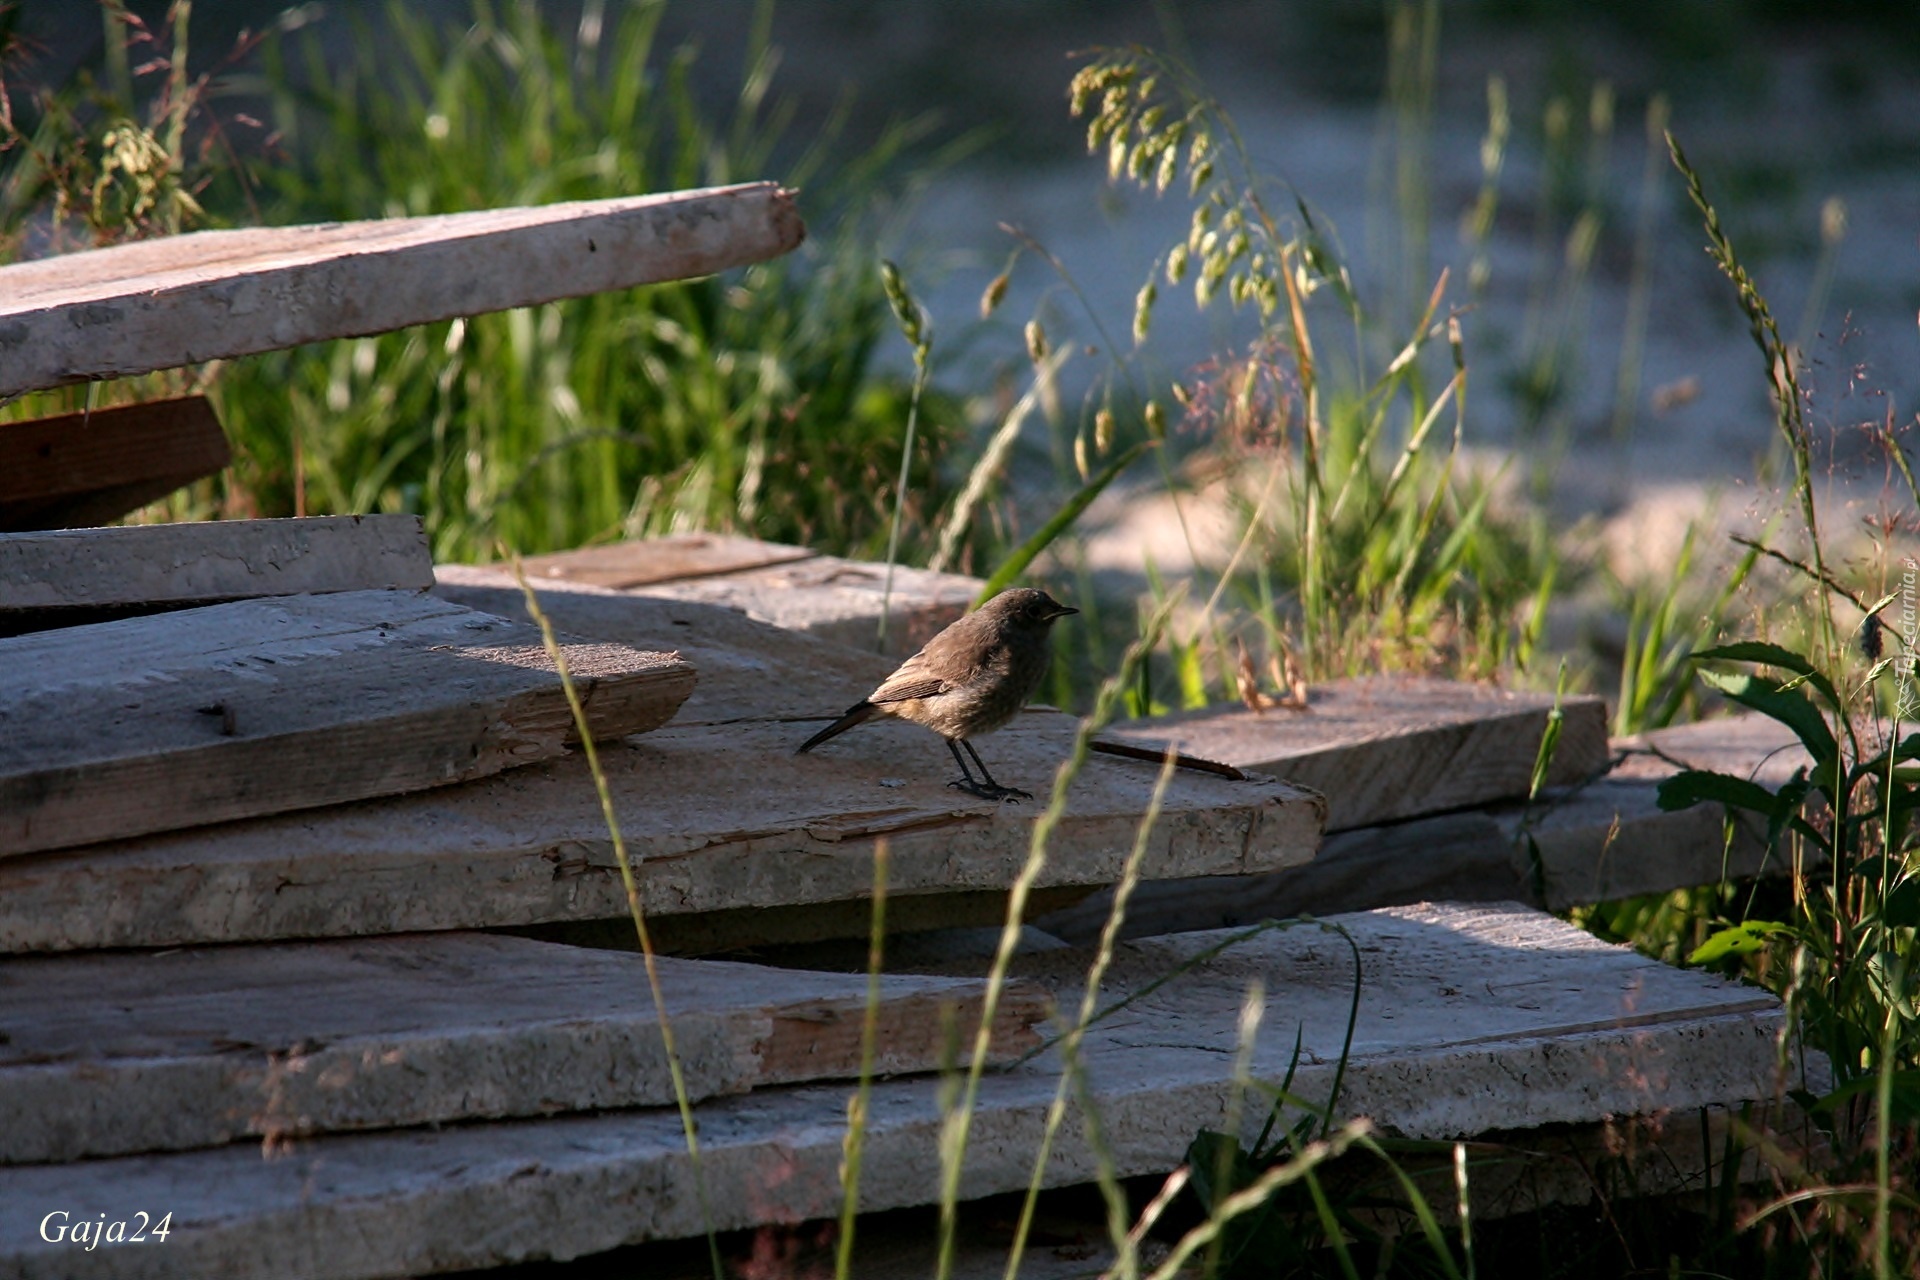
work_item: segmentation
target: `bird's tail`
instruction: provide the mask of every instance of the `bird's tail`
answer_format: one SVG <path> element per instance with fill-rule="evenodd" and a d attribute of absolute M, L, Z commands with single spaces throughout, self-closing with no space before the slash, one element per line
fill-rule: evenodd
<path fill-rule="evenodd" d="M 849 709 L 843 716 L 808 740 L 796 750 L 796 754 L 804 754 L 826 741 L 864 722 L 878 713 L 879 709 L 873 703 L 864 701 Z"/>

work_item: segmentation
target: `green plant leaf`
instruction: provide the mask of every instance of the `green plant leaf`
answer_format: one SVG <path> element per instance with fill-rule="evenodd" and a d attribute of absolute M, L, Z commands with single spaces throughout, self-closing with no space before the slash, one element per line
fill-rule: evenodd
<path fill-rule="evenodd" d="M 1920 1118 L 1920 1068 L 1893 1071 L 1891 1118 L 1895 1124 L 1909 1124 Z M 1802 1102 L 1803 1107 L 1816 1117 L 1829 1115 L 1856 1097 L 1873 1094 L 1879 1085 L 1878 1072 L 1869 1072 L 1851 1080 L 1825 1095 Z"/>
<path fill-rule="evenodd" d="M 1768 936 L 1791 932 L 1791 927 L 1781 922 L 1751 920 L 1716 932 L 1690 954 L 1687 961 L 1692 964 L 1707 964 L 1732 955 L 1747 955 L 1763 950 Z"/>
<path fill-rule="evenodd" d="M 1711 802 L 1752 811 L 1771 817 L 1779 809 L 1780 797 L 1760 784 L 1735 776 L 1699 770 L 1685 770 L 1661 781 L 1657 791 L 1657 803 L 1661 810 L 1670 812 L 1685 809 L 1697 804 Z"/>
<path fill-rule="evenodd" d="M 1763 677 L 1743 673 L 1731 674 L 1702 670 L 1699 674 L 1704 681 L 1737 703 L 1775 719 L 1794 731 L 1813 758 L 1815 776 L 1822 776 L 1822 766 L 1830 766 L 1838 752 L 1837 742 L 1822 713 L 1805 695 L 1795 692 L 1784 692 L 1773 682 Z M 1830 693 L 1823 677 L 1810 677 Z M 1736 650 L 1745 646 L 1728 646 Z"/>
<path fill-rule="evenodd" d="M 1806 676 L 1815 675 L 1815 669 L 1810 661 L 1802 655 L 1777 644 L 1763 641 L 1741 641 L 1697 651 L 1690 656 L 1698 660 L 1722 660 L 1748 662 L 1775 666 Z"/>
<path fill-rule="evenodd" d="M 989 579 L 976 601 L 976 607 L 1000 592 L 1013 582 L 1045 548 L 1070 526 L 1092 501 L 1124 470 L 1145 453 L 1158 445 L 1159 440 L 1142 440 L 1124 451 L 1069 499 L 1042 528 L 1018 547 L 999 567 Z"/>
<path fill-rule="evenodd" d="M 1761 641 L 1742 641 L 1695 652 L 1692 656 L 1697 660 L 1722 660 L 1764 664 L 1790 671 L 1815 686 L 1836 710 L 1841 707 L 1841 700 L 1830 681 L 1805 656 L 1774 643 Z"/>
<path fill-rule="evenodd" d="M 1909 876 L 1896 883 L 1883 902 L 1880 915 L 1884 924 L 1891 928 L 1920 929 L 1920 876 Z"/>
<path fill-rule="evenodd" d="M 1867 957 L 1865 967 L 1868 983 L 1882 1004 L 1910 1023 L 1920 1018 L 1920 1008 L 1916 1007 L 1916 986 L 1911 966 L 1905 957 L 1883 949 Z"/>
<path fill-rule="evenodd" d="M 1184 1159 L 1191 1172 L 1189 1186 L 1203 1208 L 1210 1212 L 1222 1200 L 1247 1183 L 1251 1167 L 1244 1152 L 1235 1140 L 1224 1134 L 1213 1130 L 1201 1130 L 1190 1143 Z M 1216 1185 L 1224 1175 L 1224 1184 Z"/>

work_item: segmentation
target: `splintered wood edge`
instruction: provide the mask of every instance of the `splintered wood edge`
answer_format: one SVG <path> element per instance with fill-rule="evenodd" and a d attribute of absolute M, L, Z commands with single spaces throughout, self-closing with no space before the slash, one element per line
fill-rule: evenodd
<path fill-rule="evenodd" d="M 596 742 L 649 732 L 670 723 L 697 685 L 698 670 L 676 652 L 663 653 L 590 641 L 573 641 L 559 636 L 563 653 L 568 656 L 570 676 L 590 733 Z M 657 661 L 629 670 L 586 675 L 576 674 L 572 660 L 577 650 L 621 648 Z M 568 704 L 564 742 L 571 747 L 579 744 L 580 735 Z"/>

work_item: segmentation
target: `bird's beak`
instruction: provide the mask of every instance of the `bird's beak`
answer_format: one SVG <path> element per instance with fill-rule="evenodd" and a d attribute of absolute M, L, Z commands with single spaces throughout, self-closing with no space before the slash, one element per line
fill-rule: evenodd
<path fill-rule="evenodd" d="M 1048 617 L 1048 621 L 1061 617 L 1069 615 L 1076 614 L 1080 612 L 1077 608 L 1061 605 L 1056 605 L 1054 610 Z"/>

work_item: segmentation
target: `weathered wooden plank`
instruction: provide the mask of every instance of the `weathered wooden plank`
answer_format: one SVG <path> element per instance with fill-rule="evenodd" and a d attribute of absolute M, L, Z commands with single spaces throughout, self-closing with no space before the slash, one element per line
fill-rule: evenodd
<path fill-rule="evenodd" d="M 0 861 L 0 952 L 371 934 L 615 918 L 626 910 L 617 864 L 584 762 L 573 756 L 436 792 Z M 874 841 L 889 840 L 891 892 L 903 895 L 1007 888 L 1025 860 L 1036 806 L 990 805 L 947 789 L 937 741 L 915 739 L 909 725 L 877 727 L 860 759 L 794 758 L 791 725 L 738 724 L 666 729 L 602 746 L 600 753 L 648 911 L 660 916 L 859 900 L 872 892 Z M 1318 802 L 1281 784 L 1236 783 L 1198 774 L 1174 781 L 1144 874 L 1154 877 L 1236 873 L 1304 863 L 1317 845 Z M 1098 885 L 1117 878 L 1154 781 L 1152 766 L 1097 760 L 1083 774 L 1056 834 L 1039 885 Z M 1062 716 L 1038 714 L 992 739 L 999 777 L 1046 777 L 1069 749 L 1073 726 Z M 888 789 L 889 773 L 917 755 L 923 776 Z M 865 916 L 854 910 L 841 923 L 857 933 Z"/>
<path fill-rule="evenodd" d="M 0 534 L 0 626 L 33 620 L 20 615 L 46 613 L 63 620 L 77 613 L 112 610 L 148 611 L 257 597 L 383 589 L 425 590 L 434 584 L 432 563 L 420 517 L 409 515 L 370 515 L 186 523 Z"/>
<path fill-rule="evenodd" d="M 483 934 L 444 934 L 351 941 L 21 959 L 0 968 L 0 1165 L 202 1147 L 248 1138 L 277 1142 L 308 1134 L 675 1103 L 675 1095 L 641 957 Z M 687 1089 L 694 1100 L 776 1084 L 858 1077 L 866 993 L 865 977 L 666 958 L 658 967 Z M 985 986 L 965 979 L 889 975 L 882 982 L 874 1069 L 882 1076 L 936 1070 L 946 1044 L 943 1017 L 978 1026 Z M 1051 1004 L 1038 987 L 1017 985 L 1006 990 L 994 1021 L 994 1056 L 1002 1063 L 1035 1045 Z"/>
<path fill-rule="evenodd" d="M 1007 889 L 1026 858 L 1037 805 L 988 804 L 946 787 L 952 766 L 937 737 L 906 723 L 868 725 L 838 741 L 834 754 L 792 754 L 813 728 L 870 690 L 892 661 L 777 629 L 712 606 L 553 589 L 542 595 L 556 625 L 570 634 L 684 655 L 701 679 L 670 727 L 603 747 L 601 755 L 649 912 L 660 915 L 855 901 L 871 895 L 874 841 L 889 839 L 893 894 Z M 0 952 L 387 933 L 621 917 L 627 908 L 601 811 L 583 761 L 573 756 L 442 791 L 0 862 Z M 1274 871 L 1312 858 L 1322 810 L 1318 798 L 1276 782 L 1240 782 L 1184 771 L 1173 783 L 1143 874 L 1154 877 Z M 1155 780 L 1155 765 L 1103 758 L 1091 761 L 1073 790 L 1038 885 L 1097 885 L 1117 878 Z M 1069 750 L 1076 724 L 1065 714 L 1036 708 L 980 745 L 999 778 L 1042 793 Z M 517 590 L 460 593 L 516 609 Z"/>
<path fill-rule="evenodd" d="M 790 192 L 770 182 L 691 191 L 414 218 L 194 233 L 0 267 L 0 397 L 76 381 L 118 377 L 618 289 L 703 275 L 775 257 L 799 245 L 805 233 Z"/>
<path fill-rule="evenodd" d="M 705 602 L 731 608 L 774 625 L 871 652 L 882 651 L 896 658 L 906 657 L 967 612 L 985 584 L 977 578 L 897 565 L 889 596 L 884 565 L 819 555 L 802 562 L 744 571 L 720 577 L 663 583 L 643 590 L 661 597 Z M 884 650 L 879 650 L 877 629 L 884 605 L 889 625 Z"/>
<path fill-rule="evenodd" d="M 1243 707 L 1220 707 L 1113 725 L 1107 736 L 1153 747 L 1173 739 L 1192 755 L 1279 776 L 1328 796 L 1330 832 L 1526 796 L 1554 697 L 1477 685 L 1414 678 L 1373 677 L 1314 686 L 1309 711 L 1255 713 Z M 1583 781 L 1606 767 L 1605 704 L 1584 696 L 1562 699 L 1563 727 L 1547 780 L 1555 785 Z"/>
<path fill-rule="evenodd" d="M 0 532 L 101 525 L 135 510 L 187 484 L 222 470 L 231 459 L 230 447 L 210 403 L 200 395 L 141 404 L 101 409 L 0 425 Z"/>
<path fill-rule="evenodd" d="M 888 595 L 885 566 L 741 539 L 750 546 L 738 549 L 742 560 L 757 548 L 767 561 L 710 574 L 639 579 L 649 541 L 557 556 L 566 572 L 554 577 L 665 599 L 695 601 L 732 609 L 756 620 L 868 651 L 876 651 L 883 602 L 890 622 L 884 653 L 904 658 L 966 612 L 984 585 L 979 579 L 897 565 Z M 512 579 L 506 566 L 440 566 L 440 580 L 450 593 L 469 587 L 501 587 Z M 782 551 L 794 553 L 779 561 L 770 557 Z"/>
<path fill-rule="evenodd" d="M 683 652 L 701 673 L 700 682 L 676 721 L 679 726 L 749 720 L 790 721 L 796 748 L 812 731 L 804 721 L 817 716 L 822 724 L 867 692 L 897 664 L 887 658 L 781 628 L 721 606 L 560 582 L 534 583 L 542 607 L 557 627 L 575 635 L 643 647 L 670 647 Z M 434 596 L 499 616 L 518 620 L 527 619 L 523 590 L 499 569 L 437 565 Z"/>
<path fill-rule="evenodd" d="M 1615 744 L 1619 764 L 1608 776 L 1583 786 L 1548 791 L 1533 806 L 1512 804 L 1340 832 L 1327 838 L 1313 863 L 1286 874 L 1162 881 L 1138 887 L 1122 930 L 1129 937 L 1246 925 L 1261 920 L 1359 910 L 1430 900 L 1473 902 L 1521 901 L 1555 910 L 1711 883 L 1785 873 L 1785 858 L 1766 854 L 1764 826 L 1747 816 L 1727 832 L 1719 805 L 1666 813 L 1657 807 L 1658 782 L 1675 771 L 1674 760 L 1778 785 L 1807 759 L 1789 730 L 1766 717 L 1747 715 L 1662 730 Z M 1097 938 L 1111 910 L 1112 892 L 1104 888 L 1069 906 L 1036 917 L 1036 926 L 1073 942 Z"/>
<path fill-rule="evenodd" d="M 808 549 L 727 534 L 689 533 L 628 541 L 526 558 L 522 565 L 527 576 L 536 583 L 555 580 L 622 590 L 685 579 L 732 573 L 809 558 L 817 554 Z M 493 566 L 502 572 L 511 573 L 505 566 Z"/>
<path fill-rule="evenodd" d="M 0 640 L 0 857 L 447 785 L 563 753 L 574 724 L 563 691 L 536 630 L 420 594 L 376 591 L 245 601 Z M 574 643 L 567 654 L 597 737 L 644 732 L 670 719 L 693 685 L 693 669 L 675 655 L 603 643 Z"/>
<path fill-rule="evenodd" d="M 1163 1174 L 1179 1164 L 1196 1131 L 1228 1123 L 1240 1010 L 1251 979 L 1264 982 L 1268 1000 L 1250 1066 L 1256 1079 L 1282 1079 L 1301 1039 L 1291 1090 L 1313 1102 L 1328 1098 L 1340 1073 L 1335 1120 L 1365 1114 L 1390 1133 L 1439 1138 L 1739 1103 L 1774 1096 L 1779 1005 L 1765 994 L 1699 973 L 1669 969 L 1525 909 L 1410 908 L 1339 919 L 1358 949 L 1362 996 L 1351 1058 L 1340 1066 L 1356 960 L 1345 938 L 1315 929 L 1260 935 L 1146 993 L 1092 1031 L 1081 1055 L 1116 1173 Z M 161 1247 L 102 1249 L 87 1259 L 101 1276 L 298 1274 L 325 1280 L 579 1256 L 634 1242 L 833 1216 L 838 1209 L 848 1086 L 798 1086 L 709 1102 L 700 1108 L 703 1198 L 671 1109 L 311 1140 L 270 1161 L 246 1147 L 15 1169 L 0 1187 L 0 1264 L 32 1277 L 71 1267 L 71 1247 L 42 1242 L 36 1227 L 51 1205 L 167 1206 L 176 1233 Z M 934 1202 L 939 1193 L 940 1084 L 917 1078 L 879 1084 L 870 1102 L 860 1204 L 872 1211 Z M 1051 1054 L 982 1079 L 960 1191 L 965 1200 L 1025 1187 L 1058 1077 Z M 1194 935 L 1123 946 L 1105 990 L 1112 998 L 1135 993 L 1221 938 Z M 1048 1186 L 1090 1181 L 1096 1164 L 1077 1114 L 1068 1114 L 1043 1177 Z M 1086 956 L 1036 955 L 1022 968 L 1072 1008 Z M 1237 1112 L 1247 1138 L 1261 1129 L 1265 1111 L 1253 1101 Z"/>

